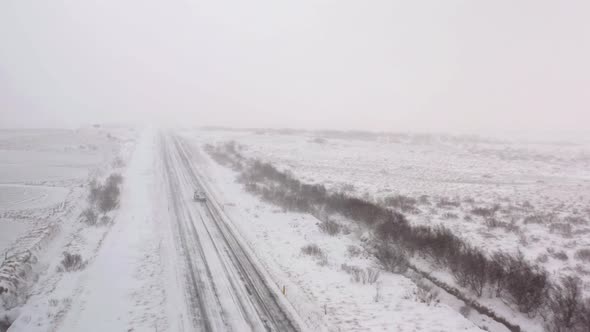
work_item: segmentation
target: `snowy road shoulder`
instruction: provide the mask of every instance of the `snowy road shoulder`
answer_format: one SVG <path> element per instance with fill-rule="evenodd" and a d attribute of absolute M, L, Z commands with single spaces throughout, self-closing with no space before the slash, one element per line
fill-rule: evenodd
<path fill-rule="evenodd" d="M 154 177 L 154 132 L 148 131 L 143 136 L 137 148 L 125 175 L 125 184 L 121 199 L 121 209 L 110 232 L 106 237 L 95 260 L 84 272 L 86 276 L 80 295 L 73 301 L 71 309 L 59 327 L 59 331 L 119 331 L 142 330 L 163 330 L 168 323 L 162 308 L 166 298 L 163 286 L 159 237 L 152 209 Z"/>

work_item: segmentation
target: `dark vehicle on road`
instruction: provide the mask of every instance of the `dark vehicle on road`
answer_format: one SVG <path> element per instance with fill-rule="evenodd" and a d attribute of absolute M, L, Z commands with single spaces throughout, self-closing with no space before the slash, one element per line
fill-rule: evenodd
<path fill-rule="evenodd" d="M 193 200 L 196 202 L 206 202 L 206 197 L 204 193 L 198 190 L 195 190 L 193 196 Z"/>

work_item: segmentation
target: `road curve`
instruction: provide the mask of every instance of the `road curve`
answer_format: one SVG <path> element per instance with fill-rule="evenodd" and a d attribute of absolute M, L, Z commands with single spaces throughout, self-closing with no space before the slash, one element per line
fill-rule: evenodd
<path fill-rule="evenodd" d="M 185 280 L 188 301 L 193 317 L 194 328 L 199 331 L 302 331 L 301 327 L 279 297 L 282 296 L 269 281 L 256 262 L 228 224 L 219 204 L 196 168 L 194 162 L 194 155 L 199 152 L 191 149 L 183 139 L 169 134 L 161 134 L 159 141 L 159 150 L 162 156 L 167 190 L 166 196 L 169 200 L 174 232 L 178 250 L 184 259 L 186 273 Z M 192 202 L 192 193 L 196 188 L 207 194 L 209 200 L 205 203 Z"/>

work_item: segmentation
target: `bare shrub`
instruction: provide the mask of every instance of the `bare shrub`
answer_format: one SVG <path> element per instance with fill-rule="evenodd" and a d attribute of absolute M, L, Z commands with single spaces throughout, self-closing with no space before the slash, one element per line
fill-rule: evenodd
<path fill-rule="evenodd" d="M 546 291 L 549 284 L 547 273 L 536 265 L 528 264 L 525 260 L 523 255 L 520 251 L 518 255 L 509 257 L 507 262 L 505 279 L 506 285 L 506 289 L 518 307 L 521 312 L 528 314 L 533 314 L 544 304 Z"/>
<path fill-rule="evenodd" d="M 89 184 L 89 190 L 88 201 L 91 205 L 95 205 L 99 198 L 101 189 L 101 185 L 98 183 L 96 179 L 92 179 Z"/>
<path fill-rule="evenodd" d="M 104 213 L 108 212 L 118 207 L 119 203 L 119 199 L 120 191 L 119 186 L 122 182 L 122 175 L 114 173 L 110 175 L 107 179 L 101 191 L 100 199 L 98 203 L 98 207 L 101 212 Z"/>
<path fill-rule="evenodd" d="M 433 304 L 437 304 L 440 302 L 439 297 L 439 292 L 436 288 L 435 290 L 433 285 L 424 279 L 421 279 L 416 282 L 416 298 L 419 302 L 427 304 L 429 306 Z"/>
<path fill-rule="evenodd" d="M 98 215 L 96 211 L 93 208 L 89 207 L 82 211 L 81 215 L 80 213 L 81 222 L 83 222 L 89 225 L 96 225 L 98 221 Z"/>
<path fill-rule="evenodd" d="M 64 252 L 63 255 L 64 256 L 58 269 L 59 272 L 71 272 L 80 270 L 84 268 L 86 264 L 83 260 L 80 254 L 72 254 L 68 252 Z"/>
<path fill-rule="evenodd" d="M 324 266 L 328 264 L 327 256 L 326 255 L 321 248 L 315 244 L 309 244 L 302 247 L 301 252 L 305 255 L 313 257 L 317 260 L 317 262 L 320 266 Z"/>
<path fill-rule="evenodd" d="M 500 221 L 497 219 L 493 217 L 490 217 L 485 219 L 485 225 L 489 228 L 494 228 L 505 227 L 505 223 Z"/>
<path fill-rule="evenodd" d="M 326 220 L 322 221 L 319 225 L 320 230 L 325 233 L 331 236 L 337 235 L 341 230 L 342 226 L 338 223 L 328 218 Z"/>
<path fill-rule="evenodd" d="M 347 252 L 350 258 L 351 257 L 359 257 L 362 251 L 358 246 L 352 245 L 348 245 L 347 248 Z"/>
<path fill-rule="evenodd" d="M 400 247 L 396 245 L 390 244 L 380 244 L 376 249 L 376 257 L 382 265 L 385 270 L 395 273 L 403 273 L 407 271 L 408 267 L 408 263 L 405 251 Z"/>
<path fill-rule="evenodd" d="M 419 202 L 414 198 L 402 195 L 394 195 L 392 196 L 388 196 L 383 199 L 383 204 L 386 206 L 395 208 L 408 213 L 415 213 L 420 212 L 415 205 Z"/>
<path fill-rule="evenodd" d="M 454 276 L 458 284 L 464 287 L 468 287 L 475 292 L 478 297 L 482 296 L 484 287 L 485 287 L 487 280 L 487 273 L 488 261 L 482 252 L 471 246 L 465 246 L 462 250 L 461 259 L 456 260 L 451 268 Z"/>
<path fill-rule="evenodd" d="M 532 224 L 530 223 L 537 224 L 546 224 L 554 222 L 556 218 L 556 214 L 536 214 L 525 217 L 523 221 L 526 224 Z"/>
<path fill-rule="evenodd" d="M 475 208 L 471 210 L 471 213 L 478 216 L 485 218 L 493 218 L 496 214 L 498 210 L 499 212 L 500 206 L 497 204 L 493 206 L 488 208 L 480 207 Z"/>
<path fill-rule="evenodd" d="M 556 233 L 568 238 L 572 236 L 572 228 L 571 224 L 565 223 L 554 223 L 548 226 L 551 233 Z"/>
<path fill-rule="evenodd" d="M 574 216 L 570 215 L 571 216 L 566 216 L 563 221 L 571 224 L 575 224 L 579 225 L 588 224 L 588 220 L 584 218 L 578 216 Z"/>
<path fill-rule="evenodd" d="M 576 251 L 575 256 L 576 259 L 581 260 L 585 262 L 590 262 L 590 248 L 584 248 Z"/>
<path fill-rule="evenodd" d="M 585 303 L 581 306 L 579 316 L 578 314 L 577 321 L 577 326 L 579 326 L 580 330 L 583 331 L 590 331 L 590 299 L 586 299 Z"/>
<path fill-rule="evenodd" d="M 374 269 L 370 268 L 363 269 L 356 266 L 346 265 L 348 264 L 342 264 L 341 269 L 351 276 L 351 281 L 356 283 L 369 284 L 373 284 L 377 282 L 379 278 L 380 274 L 379 270 Z"/>
<path fill-rule="evenodd" d="M 496 296 L 502 297 L 506 296 L 512 300 L 518 307 L 521 312 L 531 315 L 534 315 L 545 303 L 547 290 L 550 285 L 547 276 L 547 272 L 538 266 L 528 263 L 521 252 L 516 255 L 511 255 L 504 253 L 497 253 L 493 255 L 492 260 L 488 262 L 487 275 L 490 284 L 495 288 Z"/>
<path fill-rule="evenodd" d="M 508 223 L 504 226 L 506 230 L 506 231 L 519 234 L 518 233 L 521 231 L 519 225 L 518 227 L 516 219 L 512 219 L 510 223 Z"/>
<path fill-rule="evenodd" d="M 323 254 L 323 252 L 320 247 L 316 244 L 309 244 L 307 245 L 306 245 L 301 248 L 301 252 L 306 255 L 311 256 L 318 256 Z"/>
<path fill-rule="evenodd" d="M 459 218 L 457 214 L 456 213 L 448 212 L 447 212 L 442 215 L 443 220 L 444 219 L 449 220 L 455 220 Z"/>
<path fill-rule="evenodd" d="M 563 261 L 567 261 L 569 258 L 566 252 L 562 250 L 560 251 L 555 251 L 551 253 L 550 252 L 552 258 Z"/>
<path fill-rule="evenodd" d="M 465 305 L 460 307 L 459 311 L 462 316 L 466 318 L 468 318 L 471 313 L 472 309 L 472 307 L 467 304 Z"/>
<path fill-rule="evenodd" d="M 536 262 L 543 263 L 549 262 L 548 261 L 549 258 L 547 254 L 541 254 L 537 257 Z"/>
<path fill-rule="evenodd" d="M 418 199 L 418 203 L 422 205 L 430 205 L 431 203 L 428 195 L 421 195 Z"/>
<path fill-rule="evenodd" d="M 112 185 L 118 185 L 122 184 L 123 180 L 123 176 L 121 174 L 117 173 L 113 173 L 107 178 L 106 182 L 107 186 Z"/>
<path fill-rule="evenodd" d="M 437 207 L 442 208 L 448 209 L 453 208 L 457 208 L 461 206 L 461 202 L 458 198 L 452 199 L 445 197 L 443 197 L 439 199 L 437 203 Z"/>
<path fill-rule="evenodd" d="M 522 231 L 517 233 L 518 234 L 519 244 L 524 247 L 528 246 L 528 244 L 529 244 L 527 235 L 523 232 Z"/>
<path fill-rule="evenodd" d="M 583 309 L 581 282 L 578 278 L 569 276 L 563 278 L 560 284 L 554 285 L 551 289 L 548 304 L 549 309 L 552 314 L 552 318 L 549 322 L 547 327 L 548 331 L 556 332 L 567 331 L 574 331 L 574 328 L 580 317 L 583 313 Z"/>
<path fill-rule="evenodd" d="M 99 219 L 100 223 L 100 224 L 104 225 L 108 224 L 112 222 L 112 217 L 111 219 L 108 215 L 104 215 Z"/>
<path fill-rule="evenodd" d="M 355 186 L 351 184 L 346 183 L 341 186 L 341 191 L 346 192 L 354 192 L 355 190 Z"/>
<path fill-rule="evenodd" d="M 375 284 L 378 280 L 380 276 L 380 271 L 376 269 L 368 268 L 366 269 L 367 275 L 367 283 L 370 284 Z"/>
<path fill-rule="evenodd" d="M 91 206 L 94 207 L 104 214 L 118 207 L 119 203 L 120 190 L 119 187 L 123 180 L 123 177 L 117 173 L 113 173 L 106 179 L 104 184 L 98 183 L 95 179 L 90 182 L 90 186 L 88 200 Z"/>

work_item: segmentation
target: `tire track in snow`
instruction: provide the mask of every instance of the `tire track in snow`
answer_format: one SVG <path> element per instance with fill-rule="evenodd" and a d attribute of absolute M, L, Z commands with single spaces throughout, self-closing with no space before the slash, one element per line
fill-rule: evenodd
<path fill-rule="evenodd" d="M 203 330 L 226 330 L 243 331 L 244 329 L 256 331 L 297 331 L 301 330 L 290 312 L 284 308 L 283 303 L 258 267 L 227 224 L 219 211 L 219 205 L 209 193 L 207 204 L 195 203 L 187 199 L 195 188 L 199 188 L 205 192 L 210 192 L 191 163 L 190 150 L 176 137 L 163 136 L 161 140 L 161 148 L 164 155 L 170 193 L 178 228 L 177 231 L 188 269 L 187 280 L 191 303 L 195 314 L 196 327 Z"/>

